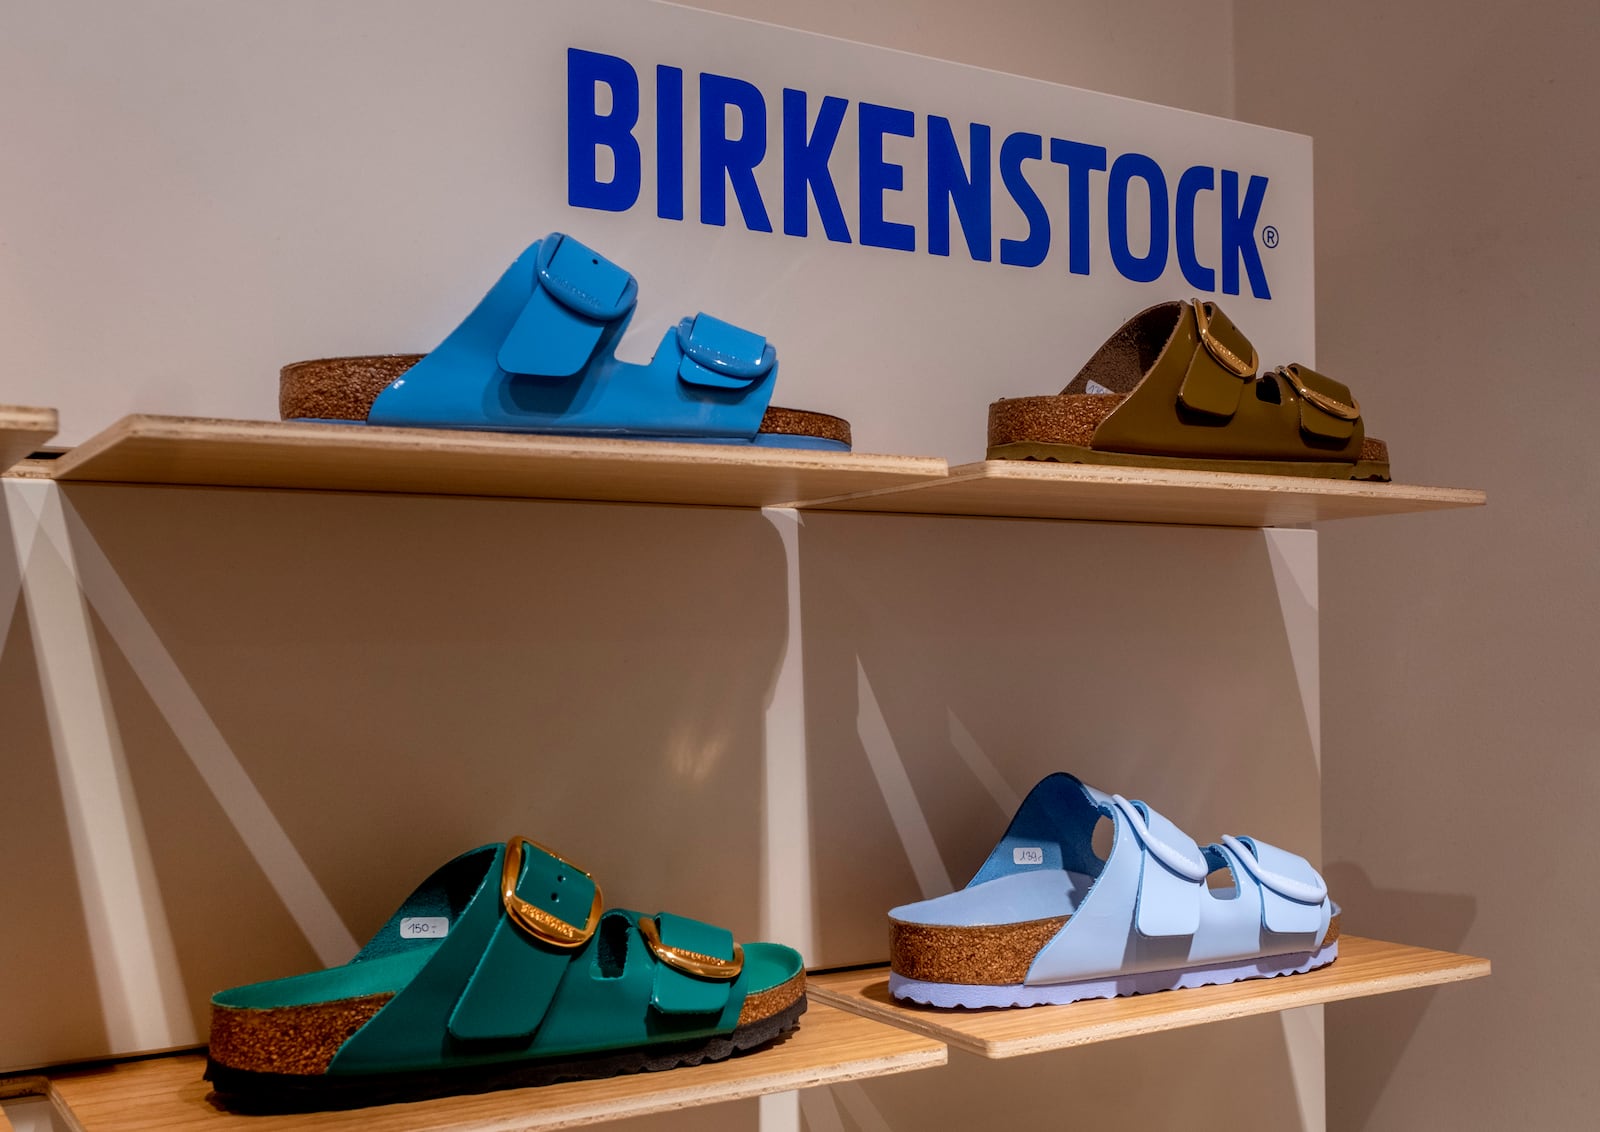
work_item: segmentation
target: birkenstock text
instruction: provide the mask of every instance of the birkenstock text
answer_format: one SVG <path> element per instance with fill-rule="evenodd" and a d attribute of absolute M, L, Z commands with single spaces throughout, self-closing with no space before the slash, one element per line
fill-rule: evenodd
<path fill-rule="evenodd" d="M 741 222 L 748 231 L 774 233 L 771 195 L 785 236 L 808 237 L 813 203 L 828 241 L 950 257 L 953 211 L 968 255 L 973 261 L 993 261 L 996 226 L 1027 225 L 1024 238 L 998 240 L 998 258 L 1005 266 L 1038 267 L 1057 249 L 1072 274 L 1089 275 L 1103 260 L 1130 282 L 1152 282 L 1161 278 L 1174 254 L 1186 283 L 1202 293 L 1240 294 L 1243 280 L 1257 300 L 1272 297 L 1257 238 L 1269 177 L 1201 164 L 1181 168 L 1140 152 L 1111 153 L 1107 146 L 1020 130 L 1005 133 L 978 121 L 968 124 L 964 149 L 949 118 L 785 87 L 775 114 L 761 88 L 741 77 L 700 72 L 696 121 L 686 119 L 684 69 L 655 66 L 653 130 L 647 120 L 639 69 L 620 56 L 570 48 L 567 78 L 568 204 L 583 208 L 626 213 L 639 205 L 648 164 L 654 174 L 656 214 L 662 219 L 685 220 L 686 136 L 692 125 L 698 141 L 698 220 L 703 225 L 727 226 L 729 187 Z M 856 160 L 856 214 L 853 228 L 830 164 L 837 148 L 847 153 L 852 130 Z M 924 224 L 889 219 L 889 212 L 916 216 L 917 206 L 888 196 L 906 191 L 907 170 L 926 185 Z M 756 171 L 772 165 L 781 164 L 781 194 L 763 193 Z M 1065 181 L 1066 215 L 1053 215 L 1045 200 L 1059 198 L 1061 185 L 1046 178 Z M 1098 217 L 1104 217 L 1105 247 L 1090 246 Z M 1218 263 L 1201 262 L 1204 247 L 1218 247 Z M 653 140 L 655 161 L 647 164 L 643 147 Z"/>

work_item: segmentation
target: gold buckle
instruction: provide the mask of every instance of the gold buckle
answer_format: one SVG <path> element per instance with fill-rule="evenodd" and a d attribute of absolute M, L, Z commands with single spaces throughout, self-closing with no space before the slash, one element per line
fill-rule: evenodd
<path fill-rule="evenodd" d="M 743 960 L 743 947 L 735 942 L 732 960 L 723 960 L 710 956 L 665 945 L 661 940 L 656 922 L 653 918 L 640 916 L 636 924 L 647 945 L 656 958 L 669 967 L 691 975 L 713 980 L 730 980 L 737 977 L 742 970 Z"/>
<path fill-rule="evenodd" d="M 1251 359 L 1247 362 L 1234 353 L 1212 334 L 1209 328 L 1210 317 L 1206 311 L 1206 304 L 1197 298 L 1191 300 L 1201 342 L 1216 361 L 1235 375 L 1243 379 L 1254 377 L 1259 367 L 1259 359 L 1255 347 L 1251 343 Z"/>
<path fill-rule="evenodd" d="M 506 843 L 501 882 L 501 896 L 504 909 L 513 922 L 540 941 L 561 949 L 572 949 L 582 946 L 593 936 L 602 914 L 603 899 L 599 883 L 594 883 L 594 897 L 585 925 L 580 929 L 519 897 L 515 892 L 523 864 L 525 846 L 531 845 L 594 882 L 591 874 L 542 844 L 519 836 L 514 836 Z"/>
<path fill-rule="evenodd" d="M 1337 418 L 1348 421 L 1354 421 L 1360 418 L 1361 410 L 1358 401 L 1352 397 L 1352 403 L 1348 405 L 1307 386 L 1300 376 L 1296 365 L 1278 368 L 1299 395 L 1314 406 Z"/>

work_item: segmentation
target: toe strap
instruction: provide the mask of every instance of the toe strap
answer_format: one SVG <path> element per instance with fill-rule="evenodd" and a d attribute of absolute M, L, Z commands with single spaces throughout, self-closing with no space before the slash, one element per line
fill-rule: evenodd
<path fill-rule="evenodd" d="M 682 320 L 676 329 L 676 346 L 683 353 L 678 368 L 678 377 L 687 384 L 717 389 L 743 390 L 749 388 L 771 371 L 776 364 L 776 351 L 761 335 L 703 313 Z"/>
<path fill-rule="evenodd" d="M 1259 840 L 1225 835 L 1221 841 L 1260 887 L 1263 926 L 1269 931 L 1286 934 L 1312 933 L 1321 931 L 1326 925 L 1325 905 L 1329 893 L 1322 877 L 1304 858 Z"/>
<path fill-rule="evenodd" d="M 651 1006 L 665 1014 L 695 1014 L 720 1013 L 727 1006 L 733 983 L 743 967 L 742 950 L 728 930 L 670 913 L 660 913 L 654 917 L 639 917 L 637 925 L 656 963 L 652 987 Z"/>

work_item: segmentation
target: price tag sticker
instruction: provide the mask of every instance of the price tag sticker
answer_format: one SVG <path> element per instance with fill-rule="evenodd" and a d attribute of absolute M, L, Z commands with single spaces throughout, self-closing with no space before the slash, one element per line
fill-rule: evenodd
<path fill-rule="evenodd" d="M 403 939 L 416 939 L 443 938 L 448 934 L 450 923 L 448 917 L 406 917 L 400 921 L 399 935 Z"/>

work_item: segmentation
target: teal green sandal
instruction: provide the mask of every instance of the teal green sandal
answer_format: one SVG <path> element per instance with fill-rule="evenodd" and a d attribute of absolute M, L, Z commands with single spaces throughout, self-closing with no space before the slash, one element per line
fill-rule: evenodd
<path fill-rule="evenodd" d="M 655 916 L 603 908 L 600 887 L 588 874 L 542 846 L 519 837 L 465 853 L 431 875 L 348 965 L 236 988 L 214 995 L 207 1078 L 230 1109 L 275 1111 L 337 1108 L 657 1070 L 720 1059 L 767 1044 L 795 1026 L 807 1006 L 801 956 L 791 948 L 773 943 L 736 944 L 726 930 L 664 912 Z"/>

